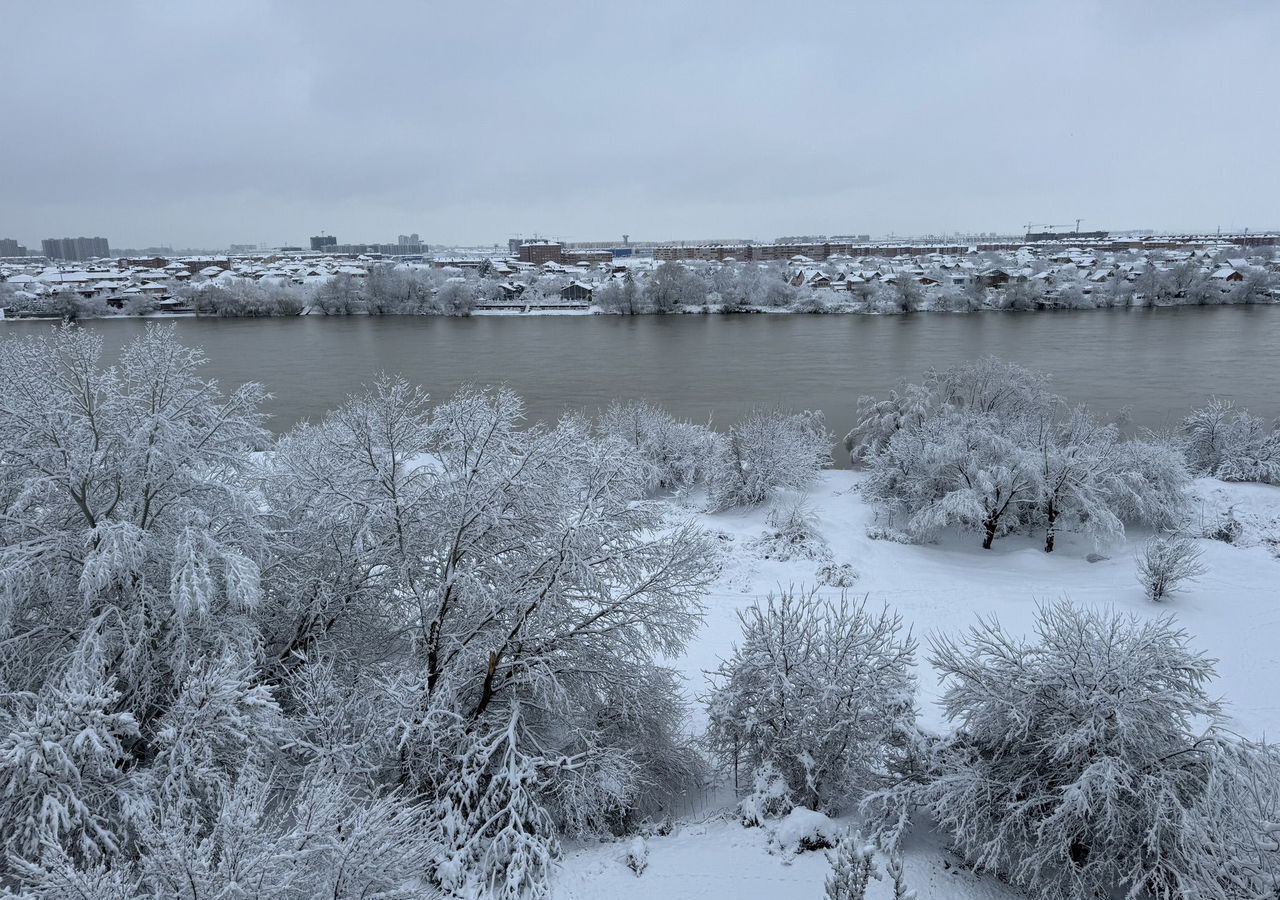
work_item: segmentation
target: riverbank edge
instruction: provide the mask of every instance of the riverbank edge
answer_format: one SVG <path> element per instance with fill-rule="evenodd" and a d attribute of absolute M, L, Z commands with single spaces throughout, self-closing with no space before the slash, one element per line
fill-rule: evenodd
<path fill-rule="evenodd" d="M 1280 305 L 1280 299 L 1241 303 L 1190 304 L 1164 303 L 1115 306 L 1073 307 L 1044 306 L 1030 309 L 984 307 L 971 310 L 941 309 L 925 306 L 909 311 L 874 309 L 797 309 L 764 307 L 744 307 L 727 310 L 720 307 L 685 307 L 668 312 L 613 313 L 594 307 L 580 309 L 551 308 L 539 310 L 501 309 L 492 308 L 472 311 L 462 316 L 414 313 L 393 313 L 373 314 L 362 312 L 333 316 L 308 311 L 292 316 L 226 316 L 203 314 L 194 311 L 149 313 L 144 315 L 83 316 L 69 321 L 160 321 L 189 318 L 238 320 L 253 319 L 326 318 L 333 319 L 360 318 L 462 318 L 488 316 L 493 317 L 573 317 L 606 316 L 621 318 L 680 316 L 743 315 L 812 316 L 858 316 L 891 317 L 917 315 L 968 315 L 988 313 L 1028 314 L 1112 310 L 1142 310 L 1199 307 L 1247 307 Z M 66 318 L 51 316 L 0 316 L 0 323 L 29 322 L 62 323 Z"/>

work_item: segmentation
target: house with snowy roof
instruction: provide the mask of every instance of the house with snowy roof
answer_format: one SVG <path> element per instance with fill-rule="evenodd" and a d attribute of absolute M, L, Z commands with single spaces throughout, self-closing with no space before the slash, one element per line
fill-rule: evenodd
<path fill-rule="evenodd" d="M 593 286 L 577 279 L 560 289 L 559 294 L 562 300 L 569 302 L 575 302 L 588 303 L 592 300 L 593 292 Z"/>

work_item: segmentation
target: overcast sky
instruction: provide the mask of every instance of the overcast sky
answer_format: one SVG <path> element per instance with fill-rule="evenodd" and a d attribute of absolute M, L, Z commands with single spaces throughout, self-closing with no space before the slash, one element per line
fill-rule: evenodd
<path fill-rule="evenodd" d="M 1190 2 L 770 2 L 350 2 L 4 0 L 0 23 L 0 235 L 36 245 L 46 236 L 105 235 L 114 247 L 301 243 L 322 229 L 344 241 L 383 241 L 413 231 L 430 243 L 494 243 L 518 234 L 581 240 L 726 238 L 814 234 L 1015 231 L 1028 222 L 1099 228 L 1255 228 L 1280 226 L 1279 2 Z"/>

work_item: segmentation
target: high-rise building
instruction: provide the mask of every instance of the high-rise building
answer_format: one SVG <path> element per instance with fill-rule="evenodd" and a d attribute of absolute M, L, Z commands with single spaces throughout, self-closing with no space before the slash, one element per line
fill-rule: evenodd
<path fill-rule="evenodd" d="M 27 255 L 27 248 L 18 244 L 14 239 L 5 238 L 0 240 L 0 257 L 21 257 Z"/>
<path fill-rule="evenodd" d="M 400 245 L 417 245 L 421 243 L 420 237 L 416 232 L 408 235 L 399 235 L 397 242 Z"/>
<path fill-rule="evenodd" d="M 83 237 L 69 238 L 53 238 L 42 240 L 43 254 L 50 259 L 69 261 L 82 261 L 111 255 L 107 239 L 102 237 Z"/>
<path fill-rule="evenodd" d="M 335 246 L 337 242 L 336 236 L 330 235 L 322 235 L 320 236 L 312 236 L 310 239 L 310 248 L 314 251 L 324 250 L 326 248 Z"/>

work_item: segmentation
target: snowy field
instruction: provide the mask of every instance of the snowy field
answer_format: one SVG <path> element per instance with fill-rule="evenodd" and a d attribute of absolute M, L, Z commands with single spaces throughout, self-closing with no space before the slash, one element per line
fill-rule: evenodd
<path fill-rule="evenodd" d="M 1075 535 L 1062 536 L 1054 553 L 1046 555 L 1036 537 L 1012 536 L 999 539 L 991 551 L 982 551 L 977 534 L 954 535 L 922 547 L 866 537 L 876 513 L 857 493 L 860 472 L 826 471 L 808 499 L 835 564 L 850 563 L 859 575 L 849 593 L 894 606 L 919 640 L 921 721 L 929 729 L 946 727 L 935 703 L 940 687 L 927 659 L 930 635 L 955 634 L 982 616 L 996 616 L 1009 631 L 1029 631 L 1038 602 L 1065 598 L 1079 604 L 1106 605 L 1147 618 L 1169 613 L 1192 635 L 1192 645 L 1217 658 L 1219 679 L 1213 692 L 1225 697 L 1231 727 L 1250 738 L 1273 737 L 1280 732 L 1280 645 L 1280 487 L 1200 479 L 1194 483 L 1196 528 L 1210 527 L 1229 509 L 1243 528 L 1237 541 L 1198 540 L 1207 573 L 1163 604 L 1149 603 L 1135 577 L 1134 554 L 1148 535 L 1131 530 L 1126 541 L 1100 547 Z M 692 804 L 670 835 L 648 837 L 649 866 L 639 878 L 623 863 L 626 842 L 568 848 L 556 886 L 559 900 L 600 898 L 661 898 L 667 900 L 722 898 L 797 900 L 820 897 L 828 866 L 824 854 L 771 852 L 766 829 L 745 829 L 722 813 L 731 800 L 726 793 L 718 801 Z M 706 689 L 705 673 L 730 653 L 739 633 L 737 611 L 780 585 L 812 586 L 821 561 L 763 559 L 753 544 L 764 532 L 768 508 L 706 515 L 695 498 L 682 506 L 673 501 L 672 515 L 692 516 L 722 539 L 722 573 L 706 598 L 705 624 L 678 665 L 696 698 Z M 967 900 L 1020 896 L 1008 886 L 961 870 L 926 828 L 917 827 L 905 851 L 908 880 L 921 898 L 963 898 Z M 890 897 L 889 884 L 874 883 L 868 897 Z M 1108 557 L 1092 563 L 1085 558 L 1092 553 Z"/>

